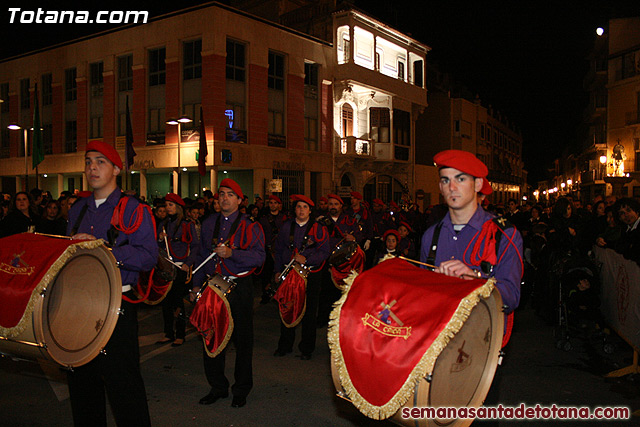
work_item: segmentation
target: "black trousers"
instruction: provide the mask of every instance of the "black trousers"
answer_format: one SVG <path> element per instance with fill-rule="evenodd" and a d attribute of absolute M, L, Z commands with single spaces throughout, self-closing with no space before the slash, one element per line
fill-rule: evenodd
<path fill-rule="evenodd" d="M 341 297 L 341 291 L 335 285 L 331 277 L 330 268 L 327 261 L 321 271 L 321 280 L 319 302 L 318 308 L 317 325 L 319 327 L 326 325 L 328 323 L 330 314 L 333 308 L 333 304 Z"/>
<path fill-rule="evenodd" d="M 123 314 L 119 316 L 115 329 L 105 348 L 106 354 L 100 354 L 88 364 L 76 368 L 68 373 L 68 381 L 74 426 L 107 426 L 105 392 L 110 404 L 117 426 L 151 426 L 145 388 L 140 370 L 138 335 L 137 310 L 134 304 L 122 301 Z"/>
<path fill-rule="evenodd" d="M 317 314 L 321 282 L 321 271 L 309 274 L 307 278 L 306 303 L 306 310 L 301 323 L 302 327 L 301 338 L 299 349 L 302 354 L 310 354 L 314 351 L 316 343 L 316 332 Z M 284 352 L 288 352 L 292 351 L 295 338 L 295 328 L 287 328 L 281 320 L 280 337 L 278 344 L 278 350 Z"/>
<path fill-rule="evenodd" d="M 185 338 L 186 322 L 184 315 L 185 310 L 183 298 L 187 292 L 186 284 L 187 272 L 178 269 L 170 291 L 162 302 L 162 310 L 164 326 L 164 332 L 166 337 L 172 340 Z"/>
<path fill-rule="evenodd" d="M 247 397 L 253 385 L 252 366 L 253 340 L 253 299 L 252 276 L 235 279 L 236 286 L 227 296 L 230 304 L 234 325 L 234 330 L 231 337 L 231 341 L 234 345 L 236 353 L 234 376 L 235 382 L 232 387 L 233 396 Z M 224 373 L 228 345 L 219 355 L 211 359 L 203 348 L 204 367 L 206 378 L 211 387 L 211 392 L 218 394 L 224 394 L 228 392 L 229 382 Z"/>

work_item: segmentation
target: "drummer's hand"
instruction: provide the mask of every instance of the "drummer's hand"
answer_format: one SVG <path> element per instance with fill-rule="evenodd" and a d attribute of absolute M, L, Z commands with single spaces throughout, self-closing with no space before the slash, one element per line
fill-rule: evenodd
<path fill-rule="evenodd" d="M 197 296 L 198 290 L 199 292 L 198 288 L 192 288 L 189 294 L 189 298 L 190 302 L 194 302 Z"/>
<path fill-rule="evenodd" d="M 598 237 L 596 240 L 596 244 L 601 247 L 605 247 L 607 245 L 605 240 L 601 237 Z"/>
<path fill-rule="evenodd" d="M 476 275 L 472 269 L 459 260 L 452 259 L 447 261 L 442 262 L 438 268 L 435 271 L 446 275 L 456 277 L 463 278 L 469 280 L 473 279 Z"/>
<path fill-rule="evenodd" d="M 78 233 L 74 235 L 73 234 L 72 239 L 77 240 L 96 240 L 96 237 L 92 235 L 85 233 Z"/>
<path fill-rule="evenodd" d="M 158 233 L 158 239 L 164 239 L 167 235 L 167 234 L 163 232 L 159 232 L 161 233 Z"/>
<path fill-rule="evenodd" d="M 366 240 L 363 246 L 363 250 L 367 251 L 369 249 L 371 242 L 370 240 Z"/>
<path fill-rule="evenodd" d="M 282 272 L 276 272 L 274 276 L 274 283 L 277 283 L 280 279 L 280 275 L 281 277 Z"/>
<path fill-rule="evenodd" d="M 296 262 L 300 263 L 301 264 L 305 264 L 307 259 L 303 256 L 299 254 L 296 254 L 294 258 Z"/>
<path fill-rule="evenodd" d="M 181 270 L 188 272 L 190 268 L 188 265 L 184 264 L 183 264 L 180 266 Z"/>
<path fill-rule="evenodd" d="M 345 236 L 345 240 L 348 241 L 356 241 L 356 239 L 352 234 L 348 234 Z"/>
<path fill-rule="evenodd" d="M 224 259 L 228 258 L 232 256 L 232 249 L 229 247 L 224 245 L 220 245 L 216 247 L 215 246 L 214 251 L 219 257 Z"/>

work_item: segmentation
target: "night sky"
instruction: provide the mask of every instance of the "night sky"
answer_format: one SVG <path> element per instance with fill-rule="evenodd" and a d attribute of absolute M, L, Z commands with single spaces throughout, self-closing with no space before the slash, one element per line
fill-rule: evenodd
<path fill-rule="evenodd" d="M 546 169 L 554 158 L 575 151 L 579 141 L 581 120 L 588 98 L 581 85 L 588 68 L 586 58 L 596 36 L 595 29 L 599 26 L 606 27 L 609 18 L 640 16 L 640 1 L 623 1 L 591 0 L 571 2 L 564 1 L 472 2 L 433 0 L 399 1 L 355 0 L 356 6 L 431 47 L 427 60 L 436 63 L 441 71 L 449 73 L 472 93 L 479 95 L 485 105 L 491 105 L 502 112 L 521 129 L 524 140 L 523 156 L 531 184 L 546 177 Z M 114 27 L 88 24 L 63 25 L 45 24 L 10 24 L 8 6 L 2 10 L 1 32 L 3 42 L 0 52 L 0 59 Z M 148 10 L 151 17 L 204 2 L 195 0 L 172 2 L 139 3 L 118 0 L 102 3 L 100 10 Z M 9 5 L 27 10 L 45 9 L 87 10 L 87 2 L 68 1 L 63 3 L 20 1 Z"/>

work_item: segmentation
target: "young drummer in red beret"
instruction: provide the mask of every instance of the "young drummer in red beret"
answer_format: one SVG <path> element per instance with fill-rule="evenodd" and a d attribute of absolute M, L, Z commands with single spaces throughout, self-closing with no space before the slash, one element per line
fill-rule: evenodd
<path fill-rule="evenodd" d="M 260 280 L 262 284 L 263 293 L 261 302 L 265 304 L 269 302 L 270 298 L 266 290 L 270 285 L 274 271 L 274 261 L 275 257 L 274 250 L 275 241 L 279 232 L 287 218 L 286 214 L 282 212 L 282 200 L 277 196 L 271 195 L 267 197 L 268 213 L 260 217 L 259 222 L 263 229 L 265 236 L 265 249 L 267 254 L 265 263 L 260 274 Z"/>
<path fill-rule="evenodd" d="M 76 239 L 104 239 L 111 248 L 120 270 L 123 288 L 122 314 L 118 319 L 115 329 L 106 346 L 104 354 L 100 354 L 90 362 L 68 372 L 68 381 L 74 425 L 106 425 L 106 412 L 105 391 L 117 425 L 149 426 L 150 420 L 144 383 L 140 372 L 137 315 L 137 305 L 129 301 L 135 298 L 132 288 L 138 281 L 139 272 L 151 270 L 156 264 L 158 252 L 152 212 L 134 198 L 125 196 L 117 185 L 116 179 L 123 166 L 120 156 L 112 145 L 101 141 L 92 141 L 86 146 L 85 161 L 85 176 L 93 191 L 88 197 L 80 198 L 70 207 L 67 234 Z"/>

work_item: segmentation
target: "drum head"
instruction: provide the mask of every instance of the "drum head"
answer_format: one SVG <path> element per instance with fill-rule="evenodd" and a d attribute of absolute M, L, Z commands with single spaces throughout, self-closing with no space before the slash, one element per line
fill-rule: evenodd
<path fill-rule="evenodd" d="M 83 365 L 93 359 L 105 347 L 116 325 L 121 299 L 121 284 L 120 273 L 110 252 L 105 247 L 92 250 L 79 249 L 61 270 L 55 280 L 48 288 L 43 301 L 41 321 L 41 330 L 49 355 L 60 364 L 73 367 Z"/>
<path fill-rule="evenodd" d="M 356 252 L 358 248 L 358 244 L 354 241 L 344 241 L 340 244 L 339 244 L 329 257 L 329 263 L 331 266 L 338 267 L 348 262 L 351 258 Z"/>
<path fill-rule="evenodd" d="M 501 301 L 495 290 L 489 299 L 479 301 L 462 328 L 441 353 L 436 362 L 432 375 L 427 406 L 434 407 L 477 407 L 482 404 L 487 394 L 494 376 L 503 333 L 503 313 L 499 309 Z M 433 419 L 435 425 L 462 425 L 467 421 L 470 425 L 471 420 Z"/>

